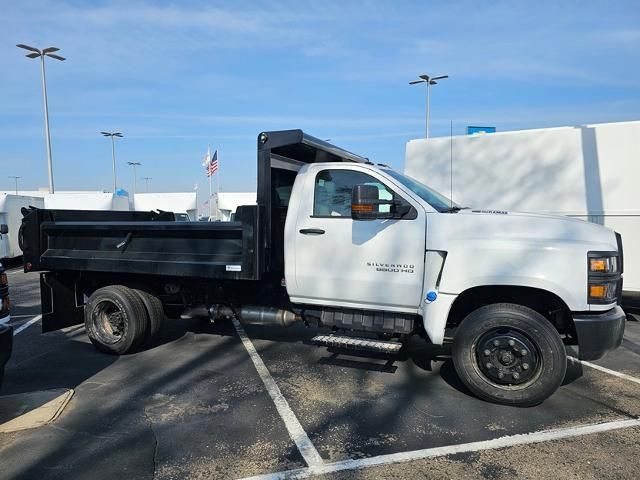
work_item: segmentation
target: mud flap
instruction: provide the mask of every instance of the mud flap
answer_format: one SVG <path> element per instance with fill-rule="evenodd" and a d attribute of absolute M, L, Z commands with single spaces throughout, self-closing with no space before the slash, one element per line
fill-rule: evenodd
<path fill-rule="evenodd" d="M 61 329 L 66 327 L 83 323 L 84 303 L 83 294 L 77 291 L 76 285 L 79 278 L 79 274 L 64 272 L 46 272 L 40 274 L 40 284 L 42 315 L 42 333 Z"/>

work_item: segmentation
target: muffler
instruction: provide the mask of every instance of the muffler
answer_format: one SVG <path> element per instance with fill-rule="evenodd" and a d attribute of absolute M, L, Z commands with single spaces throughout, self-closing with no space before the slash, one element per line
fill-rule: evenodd
<path fill-rule="evenodd" d="M 234 310 L 230 307 L 221 305 L 208 306 L 202 305 L 197 305 L 186 309 L 181 315 L 181 319 L 189 319 L 199 317 L 208 317 L 214 320 L 218 320 L 232 317 L 237 314 L 239 321 L 244 324 L 259 325 L 267 325 L 287 327 L 298 321 L 302 320 L 302 317 L 291 311 L 274 307 L 252 306 L 254 305 L 242 306 Z"/>

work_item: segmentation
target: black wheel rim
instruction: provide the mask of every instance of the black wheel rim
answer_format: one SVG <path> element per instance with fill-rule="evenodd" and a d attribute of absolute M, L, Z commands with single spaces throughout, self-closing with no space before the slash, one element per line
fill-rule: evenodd
<path fill-rule="evenodd" d="M 536 378 L 539 373 L 541 366 L 540 354 L 534 342 L 524 332 L 507 327 L 493 329 L 482 335 L 476 344 L 475 354 L 479 369 L 491 382 L 504 386 L 520 386 L 529 382 Z"/>
<path fill-rule="evenodd" d="M 118 342 L 124 337 L 127 328 L 126 321 L 126 315 L 120 306 L 110 300 L 105 300 L 98 303 L 94 308 L 92 314 L 93 325 L 95 326 L 97 336 L 100 341 L 105 344 L 113 344 Z"/>

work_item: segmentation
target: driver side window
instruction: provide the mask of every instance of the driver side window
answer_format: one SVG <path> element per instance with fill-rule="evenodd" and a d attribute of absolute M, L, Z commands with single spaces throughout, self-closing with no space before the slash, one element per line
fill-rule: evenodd
<path fill-rule="evenodd" d="M 313 217 L 344 217 L 351 218 L 351 199 L 353 187 L 360 184 L 371 185 L 378 187 L 378 199 L 383 200 L 394 200 L 394 193 L 378 180 L 367 174 L 351 170 L 324 170 L 318 173 L 315 180 Z M 380 211 L 386 213 L 391 212 L 391 205 L 379 205 Z"/>

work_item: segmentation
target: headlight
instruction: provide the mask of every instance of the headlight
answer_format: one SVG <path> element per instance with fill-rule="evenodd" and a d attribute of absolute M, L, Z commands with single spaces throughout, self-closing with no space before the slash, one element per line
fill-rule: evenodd
<path fill-rule="evenodd" d="M 622 286 L 621 269 L 621 263 L 619 260 L 618 252 L 588 252 L 588 303 L 593 304 L 610 304 L 616 302 L 620 294 Z"/>
<path fill-rule="evenodd" d="M 618 272 L 618 256 L 609 256 L 605 257 L 601 256 L 594 257 L 589 257 L 589 273 L 594 273 L 609 274 Z"/>

